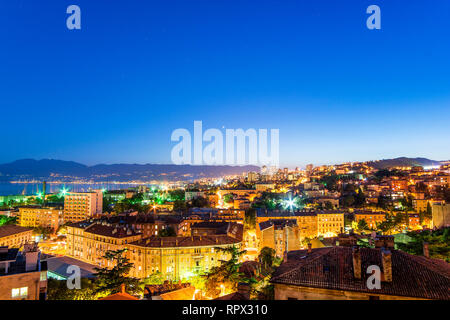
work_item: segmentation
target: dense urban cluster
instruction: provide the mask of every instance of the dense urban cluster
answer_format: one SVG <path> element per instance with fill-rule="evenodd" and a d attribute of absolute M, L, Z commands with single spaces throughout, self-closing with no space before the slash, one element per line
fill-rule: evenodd
<path fill-rule="evenodd" d="M 428 169 L 420 166 L 380 168 L 368 163 L 346 163 L 332 166 L 312 166 L 294 170 L 262 167 L 260 172 L 249 172 L 240 176 L 201 179 L 181 184 L 163 183 L 156 185 L 142 185 L 124 190 L 94 190 L 87 192 L 72 192 L 62 187 L 58 194 L 46 194 L 45 182 L 41 194 L 3 198 L 0 215 L 0 299 L 58 300 L 93 299 L 120 300 L 190 300 L 213 299 L 225 300 L 320 299 L 450 299 L 450 163 Z M 379 267 L 381 287 L 373 289 L 366 285 L 374 273 L 366 271 L 374 266 Z"/>

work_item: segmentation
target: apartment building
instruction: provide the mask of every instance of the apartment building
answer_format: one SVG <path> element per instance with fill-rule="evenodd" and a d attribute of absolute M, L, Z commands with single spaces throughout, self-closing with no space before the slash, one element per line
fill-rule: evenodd
<path fill-rule="evenodd" d="M 14 248 L 18 248 L 22 247 L 26 243 L 31 242 L 33 237 L 32 233 L 32 229 L 25 227 L 14 225 L 5 225 L 0 227 L 0 246 L 8 246 Z"/>
<path fill-rule="evenodd" d="M 220 264 L 220 260 L 226 260 L 230 258 L 229 254 L 217 248 L 228 248 L 232 246 L 242 247 L 243 225 L 234 223 L 230 223 L 225 233 L 194 236 L 160 237 L 153 237 L 145 239 L 141 239 L 133 243 L 127 245 L 129 257 L 134 266 L 130 273 L 131 276 L 139 278 L 145 278 L 156 272 L 160 272 L 165 279 L 176 281 L 189 278 L 198 273 L 208 272 L 211 268 Z"/>
<path fill-rule="evenodd" d="M 102 213 L 103 203 L 103 193 L 100 189 L 96 191 L 79 193 L 69 193 L 65 196 L 64 207 L 64 222 L 76 222 L 85 220 Z"/>
<path fill-rule="evenodd" d="M 336 236 L 344 231 L 344 213 L 338 212 L 329 212 L 326 211 L 322 212 L 318 212 L 317 217 L 318 231 L 318 235 L 326 237 L 332 237 Z"/>
<path fill-rule="evenodd" d="M 450 226 L 450 204 L 433 204 L 432 207 L 432 227 L 441 228 Z"/>
<path fill-rule="evenodd" d="M 100 267 L 109 266 L 111 262 L 103 258 L 104 254 L 109 250 L 115 250 L 124 249 L 126 244 L 136 241 L 142 237 L 142 233 L 126 225 L 114 224 L 104 221 L 84 221 L 76 223 L 72 223 L 67 226 L 66 253 L 69 256 Z"/>
<path fill-rule="evenodd" d="M 46 263 L 40 261 L 40 253 L 36 244 L 26 244 L 22 253 L 18 249 L 5 246 L 0 246 L 0 300 L 45 300 L 47 289 L 47 274 Z"/>
<path fill-rule="evenodd" d="M 300 248 L 300 231 L 298 227 L 296 219 L 275 219 L 273 220 L 269 220 L 258 224 L 257 231 L 258 247 L 260 251 L 263 247 L 268 247 L 274 249 L 277 257 L 282 258 L 286 251 L 299 250 Z"/>
<path fill-rule="evenodd" d="M 55 231 L 64 223 L 63 216 L 63 209 L 53 208 L 29 207 L 23 207 L 19 209 L 19 225 L 23 227 L 29 227 L 33 228 L 38 227 L 42 227 L 51 229 Z"/>
<path fill-rule="evenodd" d="M 300 232 L 300 239 L 308 238 L 312 238 L 320 236 L 331 237 L 343 232 L 344 228 L 344 212 L 336 210 L 312 211 L 306 211 L 308 210 L 289 212 L 291 211 L 269 211 L 271 210 L 258 209 L 257 212 L 256 222 L 259 223 L 270 220 L 277 219 L 293 219 L 297 220 L 297 224 Z"/>
<path fill-rule="evenodd" d="M 366 211 L 356 211 L 358 212 L 354 212 L 354 221 L 357 223 L 362 220 L 363 220 L 367 223 L 368 227 L 372 229 L 376 228 L 377 224 L 381 223 L 386 220 L 386 215 L 384 212 Z"/>

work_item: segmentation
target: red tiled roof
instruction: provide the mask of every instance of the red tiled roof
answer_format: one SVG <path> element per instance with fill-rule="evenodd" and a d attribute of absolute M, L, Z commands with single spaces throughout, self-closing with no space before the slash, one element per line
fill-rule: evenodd
<path fill-rule="evenodd" d="M 103 298 L 98 299 L 100 300 L 139 300 L 139 299 L 127 293 L 117 293 L 113 294 Z"/>
<path fill-rule="evenodd" d="M 161 294 L 160 296 L 162 300 L 194 300 L 195 288 L 196 287 L 190 286 L 188 287 L 187 287 L 176 290 Z"/>
<path fill-rule="evenodd" d="M 186 247 L 205 246 L 209 246 L 231 244 L 236 244 L 243 241 L 226 235 L 209 235 L 207 236 L 188 236 L 166 237 L 152 237 L 140 240 L 130 243 L 130 245 L 145 247 Z"/>
<path fill-rule="evenodd" d="M 15 225 L 3 225 L 5 226 L 0 226 L 0 238 L 8 236 L 25 232 L 30 231 L 32 231 L 32 229 Z"/>
<path fill-rule="evenodd" d="M 99 235 L 117 238 L 122 238 L 134 236 L 139 235 L 140 233 L 133 230 L 133 229 L 115 225 L 104 225 L 100 223 L 97 223 L 92 225 L 85 229 L 85 232 Z"/>
<path fill-rule="evenodd" d="M 249 298 L 243 294 L 239 292 L 235 292 L 233 293 L 219 297 L 213 300 L 249 300 Z"/>
<path fill-rule="evenodd" d="M 281 264 L 274 274 L 271 281 L 275 283 L 327 289 L 352 291 L 420 298 L 450 300 L 450 265 L 443 261 L 419 256 L 415 256 L 396 250 L 392 250 L 392 282 L 381 282 L 381 289 L 368 289 L 366 283 L 367 279 L 370 275 L 365 272 L 370 265 L 378 265 L 382 271 L 381 249 L 360 248 L 362 267 L 362 280 L 355 279 L 353 273 L 352 247 L 326 247 L 312 250 L 308 255 L 306 250 L 293 251 L 289 253 L 287 262 Z"/>

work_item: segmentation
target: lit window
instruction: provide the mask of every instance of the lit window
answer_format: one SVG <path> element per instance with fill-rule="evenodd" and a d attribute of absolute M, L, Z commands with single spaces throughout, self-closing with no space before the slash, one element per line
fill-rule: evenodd
<path fill-rule="evenodd" d="M 20 294 L 20 290 L 19 288 L 15 288 L 13 289 L 12 290 L 12 298 L 18 298 Z"/>
<path fill-rule="evenodd" d="M 12 289 L 12 298 L 27 298 L 28 294 L 28 287 L 23 287 L 21 288 L 16 288 Z"/>

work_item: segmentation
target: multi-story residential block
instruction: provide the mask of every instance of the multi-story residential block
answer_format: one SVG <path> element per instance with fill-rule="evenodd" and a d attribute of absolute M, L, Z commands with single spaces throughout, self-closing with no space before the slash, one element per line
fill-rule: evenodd
<path fill-rule="evenodd" d="M 127 225 L 114 224 L 104 221 L 83 221 L 76 223 L 72 223 L 67 226 L 66 253 L 68 256 L 99 266 L 109 266 L 111 262 L 103 258 L 107 250 L 115 250 L 124 249 L 127 244 L 142 238 L 142 234 L 134 229 L 126 226 Z"/>
<path fill-rule="evenodd" d="M 64 207 L 64 222 L 76 222 L 85 220 L 102 213 L 103 203 L 103 192 L 100 190 L 96 191 L 79 193 L 69 193 L 65 196 Z"/>
<path fill-rule="evenodd" d="M 224 260 L 229 259 L 229 254 L 218 249 L 233 246 L 241 247 L 242 243 L 243 225 L 235 223 L 231 224 L 226 233 L 194 236 L 160 237 L 153 237 L 139 240 L 127 245 L 129 257 L 134 266 L 130 273 L 132 277 L 145 278 L 156 272 L 162 273 L 163 277 L 168 280 L 177 280 L 190 278 L 197 273 L 205 272 L 220 264 L 220 260 Z"/>
<path fill-rule="evenodd" d="M 368 211 L 355 211 L 354 214 L 354 220 L 357 224 L 358 223 L 362 220 L 364 220 L 367 224 L 370 229 L 375 229 L 377 226 L 377 224 L 381 223 L 386 220 L 386 215 L 384 212 Z"/>
<path fill-rule="evenodd" d="M 406 179 L 393 179 L 389 181 L 391 189 L 394 191 L 407 191 L 408 189 L 408 180 Z"/>
<path fill-rule="evenodd" d="M 300 212 L 300 213 L 296 215 L 297 223 L 300 233 L 300 238 L 303 239 L 307 238 L 311 239 L 317 237 L 318 235 L 318 231 L 317 214 L 314 212 Z"/>
<path fill-rule="evenodd" d="M 19 225 L 25 227 L 43 227 L 51 229 L 55 231 L 64 223 L 63 216 L 63 209 L 53 208 L 31 207 L 23 207 L 19 209 Z"/>
<path fill-rule="evenodd" d="M 319 237 L 317 236 L 333 237 L 344 231 L 344 212 L 339 210 L 309 211 L 305 210 L 292 212 L 288 211 L 270 211 L 262 209 L 258 209 L 257 212 L 256 222 L 259 223 L 274 219 L 296 219 L 300 234 L 300 239 Z"/>
<path fill-rule="evenodd" d="M 274 249 L 278 257 L 282 258 L 285 252 L 300 249 L 300 231 L 298 227 L 296 219 L 275 219 L 259 223 L 257 229 L 258 247 L 260 251 L 263 247 L 268 247 Z"/>
<path fill-rule="evenodd" d="M 425 212 L 427 211 L 428 203 L 430 203 L 430 200 L 426 199 L 413 199 L 413 207 L 416 212 Z"/>
<path fill-rule="evenodd" d="M 432 227 L 440 228 L 445 227 L 449 227 L 450 225 L 450 204 L 433 204 L 432 207 Z"/>
<path fill-rule="evenodd" d="M 249 172 L 247 176 L 247 178 L 248 182 L 253 183 L 253 182 L 257 182 L 259 179 L 259 174 L 255 172 Z"/>
<path fill-rule="evenodd" d="M 421 229 L 420 218 L 419 214 L 411 213 L 409 214 L 408 215 L 408 228 L 414 230 Z"/>
<path fill-rule="evenodd" d="M 201 191 L 185 191 L 185 201 L 190 201 L 194 199 L 200 198 L 205 198 L 205 192 Z"/>
<path fill-rule="evenodd" d="M 183 217 L 183 220 L 180 222 L 178 230 L 178 235 L 191 235 L 191 225 L 196 223 L 207 222 L 233 222 L 242 224 L 244 219 L 245 213 L 245 209 L 228 209 L 206 208 L 197 208 L 189 210 L 188 215 Z"/>
<path fill-rule="evenodd" d="M 190 231 L 192 236 L 203 236 L 219 234 L 223 234 L 227 233 L 227 229 L 233 225 L 227 222 L 199 222 L 191 225 Z"/>
<path fill-rule="evenodd" d="M 13 225 L 5 225 L 0 227 L 0 246 L 7 246 L 15 248 L 20 248 L 25 244 L 31 242 L 33 237 L 32 233 L 32 229 L 24 227 Z"/>
<path fill-rule="evenodd" d="M 269 191 L 275 189 L 275 184 L 269 183 L 259 183 L 255 184 L 255 190 L 259 192 Z"/>
<path fill-rule="evenodd" d="M 326 211 L 322 212 L 318 212 L 317 216 L 318 230 L 318 235 L 326 237 L 332 237 L 336 236 L 344 231 L 344 213 L 338 212 L 329 212 Z"/>
<path fill-rule="evenodd" d="M 237 197 L 239 198 L 235 198 L 233 202 L 234 209 L 239 209 L 243 210 L 248 209 L 251 207 L 251 203 L 247 198 L 243 197 Z"/>
<path fill-rule="evenodd" d="M 0 246 L 0 300 L 45 300 L 47 289 L 47 274 L 46 263 L 40 261 L 40 253 L 36 244 L 26 244 L 22 253 L 16 248 L 9 248 L 6 246 Z"/>

